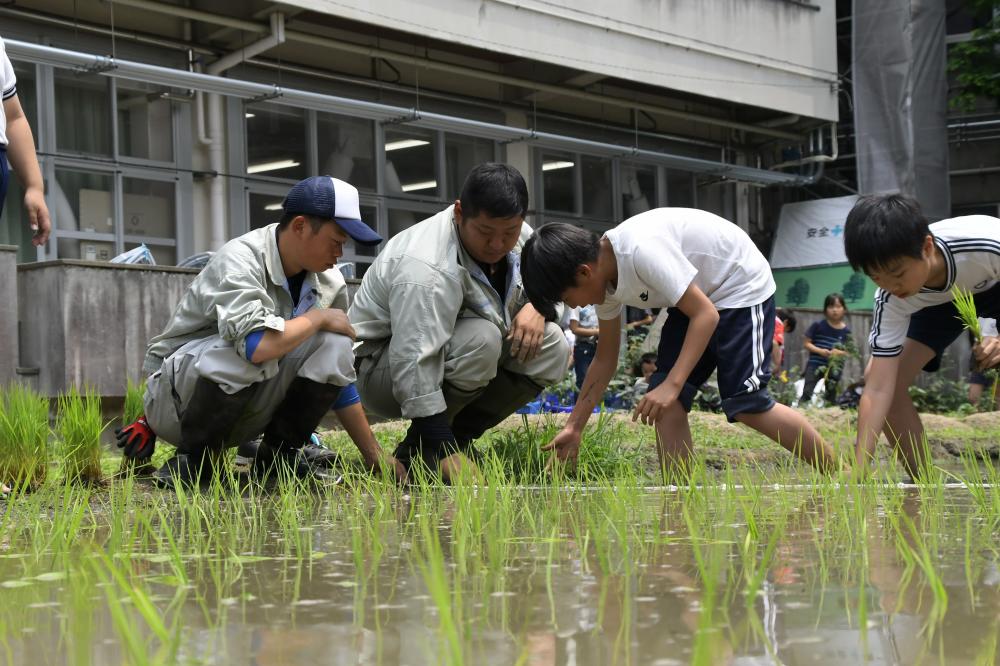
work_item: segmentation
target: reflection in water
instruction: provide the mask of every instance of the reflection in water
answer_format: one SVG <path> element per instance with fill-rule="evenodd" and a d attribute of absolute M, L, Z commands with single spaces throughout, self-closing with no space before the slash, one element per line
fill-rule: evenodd
<path fill-rule="evenodd" d="M 602 490 L 573 492 L 450 488 L 411 497 L 378 498 L 361 493 L 283 496 L 264 508 L 228 505 L 243 517 L 212 530 L 212 501 L 149 499 L 153 519 L 135 522 L 125 504 L 108 503 L 73 530 L 57 516 L 47 532 L 7 520 L 0 524 L 1 660 L 6 663 L 140 663 L 140 655 L 167 663 L 246 664 L 509 664 L 582 666 L 616 664 L 835 664 L 996 663 L 1000 608 L 996 520 L 961 491 L 826 488 L 764 493 L 759 488 L 665 492 Z"/>

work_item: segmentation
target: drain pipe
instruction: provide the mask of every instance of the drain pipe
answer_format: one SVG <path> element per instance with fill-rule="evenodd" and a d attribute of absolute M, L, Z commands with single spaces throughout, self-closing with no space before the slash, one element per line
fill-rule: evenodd
<path fill-rule="evenodd" d="M 213 173 L 210 188 L 210 249 L 214 251 L 222 247 L 228 239 L 228 231 L 223 174 L 225 170 L 225 142 L 223 134 L 223 111 L 222 96 L 217 93 L 207 93 L 207 106 L 204 93 L 198 92 L 197 114 L 198 142 L 208 147 L 210 169 Z M 285 42 L 285 18 L 283 13 L 275 12 L 270 15 L 271 34 L 258 41 L 225 55 L 207 66 L 204 71 L 209 75 L 218 76 L 228 69 Z M 207 132 L 204 118 L 207 114 Z"/>

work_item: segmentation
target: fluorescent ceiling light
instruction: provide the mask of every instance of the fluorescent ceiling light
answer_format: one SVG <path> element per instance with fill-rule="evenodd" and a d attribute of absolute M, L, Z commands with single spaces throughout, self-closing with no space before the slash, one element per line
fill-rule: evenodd
<path fill-rule="evenodd" d="M 284 159 L 286 160 L 281 160 L 251 165 L 248 166 L 247 171 L 248 174 L 252 174 L 282 169 L 299 166 L 299 162 L 292 159 Z"/>
<path fill-rule="evenodd" d="M 408 192 L 433 188 L 437 188 L 437 184 L 436 180 L 432 180 L 428 181 L 425 181 L 402 185 L 402 192 Z"/>
<path fill-rule="evenodd" d="M 430 141 L 415 139 L 403 139 L 405 140 L 400 140 L 389 142 L 385 144 L 385 151 L 388 152 L 403 149 L 428 145 Z"/>
<path fill-rule="evenodd" d="M 275 202 L 265 206 L 265 211 L 277 211 L 283 209 L 282 202 Z"/>
<path fill-rule="evenodd" d="M 245 118 L 249 119 L 255 117 L 255 114 L 250 112 L 246 112 L 245 114 Z"/>
<path fill-rule="evenodd" d="M 542 167 L 542 171 L 548 171 L 574 167 L 576 163 L 568 161 L 553 161 L 543 163 Z"/>

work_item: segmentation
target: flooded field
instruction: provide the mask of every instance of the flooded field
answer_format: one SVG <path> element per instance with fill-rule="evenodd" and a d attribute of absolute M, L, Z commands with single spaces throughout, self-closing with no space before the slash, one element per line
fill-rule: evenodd
<path fill-rule="evenodd" d="M 645 488 L 626 475 L 583 486 L 514 487 L 488 477 L 488 485 L 416 486 L 406 490 L 366 479 L 317 488 L 288 481 L 270 489 L 234 488 L 231 478 L 195 494 L 157 492 L 130 478 L 96 491 L 67 483 L 12 497 L 0 504 L 0 662 L 11 664 L 601 664 L 996 664 L 1000 658 L 1000 502 L 996 470 L 969 462 L 963 469 L 916 488 L 887 483 L 840 483 L 789 469 L 761 473 L 746 469 L 713 474 L 701 469 L 690 487 Z"/>

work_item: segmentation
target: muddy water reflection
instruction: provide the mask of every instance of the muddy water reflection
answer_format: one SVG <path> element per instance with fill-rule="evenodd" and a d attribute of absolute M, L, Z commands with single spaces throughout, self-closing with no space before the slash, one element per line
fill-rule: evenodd
<path fill-rule="evenodd" d="M 307 553 L 289 550 L 290 531 L 276 528 L 251 549 L 186 555 L 179 542 L 185 584 L 162 552 L 136 552 L 113 559 L 132 586 L 146 591 L 172 639 L 174 648 L 158 655 L 166 663 L 245 664 L 435 664 L 439 663 L 563 665 L 650 664 L 832 664 L 997 663 L 1000 608 L 997 517 L 984 516 L 963 490 L 921 495 L 916 491 L 887 492 L 871 502 L 807 491 L 744 495 L 717 493 L 699 499 L 658 492 L 616 498 L 615 493 L 576 494 L 553 506 L 551 495 L 517 492 L 491 514 L 471 518 L 468 497 L 420 497 L 383 510 L 352 511 L 335 498 L 325 501 L 295 539 L 306 534 Z M 0 562 L 3 644 L 0 657 L 5 663 L 136 663 L 126 644 L 130 632 L 147 642 L 150 661 L 163 643 L 126 589 L 98 576 L 43 577 L 36 558 L 19 556 L 13 539 Z M 117 616 L 107 590 L 124 600 L 125 617 Z M 97 557 L 81 548 L 80 558 Z"/>

